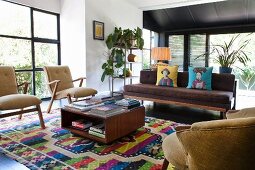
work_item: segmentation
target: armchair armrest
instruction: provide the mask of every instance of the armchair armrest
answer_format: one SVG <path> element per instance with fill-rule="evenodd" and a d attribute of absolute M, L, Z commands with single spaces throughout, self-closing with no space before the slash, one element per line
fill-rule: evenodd
<path fill-rule="evenodd" d="M 57 84 L 61 81 L 59 80 L 55 80 L 50 82 L 47 84 L 49 85 L 56 83 Z"/>
<path fill-rule="evenodd" d="M 188 129 L 192 128 L 191 127 L 191 125 L 180 125 L 182 126 L 178 126 L 174 129 L 176 129 L 176 131 L 180 131 Z"/>
<path fill-rule="evenodd" d="M 28 90 L 28 85 L 31 83 L 29 83 L 25 81 L 25 82 L 22 83 L 16 86 L 19 87 L 24 86 L 23 89 L 23 94 L 26 94 Z"/>
<path fill-rule="evenodd" d="M 251 107 L 253 108 L 247 108 L 239 110 L 229 110 L 226 114 L 227 119 L 243 118 L 251 117 L 255 117 L 255 107 Z"/>
<path fill-rule="evenodd" d="M 73 82 L 80 81 L 79 86 L 80 88 L 82 86 L 84 78 L 85 79 L 87 78 L 85 77 L 81 77 L 79 78 L 71 81 Z"/>

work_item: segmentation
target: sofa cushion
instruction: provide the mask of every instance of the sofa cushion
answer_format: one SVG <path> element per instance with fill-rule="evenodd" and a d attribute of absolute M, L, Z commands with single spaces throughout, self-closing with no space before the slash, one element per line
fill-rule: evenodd
<path fill-rule="evenodd" d="M 157 81 L 156 85 L 161 86 L 177 87 L 177 80 L 178 70 L 178 66 L 158 66 L 157 73 Z"/>
<path fill-rule="evenodd" d="M 218 103 L 226 103 L 226 104 L 230 103 L 232 98 L 233 98 L 233 94 L 232 92 L 224 91 L 212 90 L 214 91 L 209 91 L 194 89 L 188 89 L 183 87 L 173 88 L 169 87 L 159 86 L 148 84 L 134 84 L 132 85 L 126 85 L 124 88 L 125 92 L 130 92 L 146 94 L 154 95 L 159 96 L 165 96 L 170 98 L 189 99 L 195 100 L 198 101 L 202 101 Z"/>
<path fill-rule="evenodd" d="M 189 80 L 187 88 L 200 89 L 208 90 L 212 90 L 211 84 L 212 78 L 212 73 L 213 67 L 189 67 Z"/>

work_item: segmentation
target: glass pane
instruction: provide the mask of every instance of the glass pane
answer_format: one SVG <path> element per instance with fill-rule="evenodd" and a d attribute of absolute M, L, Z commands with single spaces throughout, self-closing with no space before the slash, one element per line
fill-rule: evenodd
<path fill-rule="evenodd" d="M 45 74 L 43 73 L 45 72 L 39 71 L 41 72 L 36 72 L 35 75 L 35 80 L 36 96 L 40 98 L 44 98 L 49 97 L 51 96 L 49 91 L 48 88 L 48 87 Z"/>
<path fill-rule="evenodd" d="M 7 35 L 17 36 L 26 37 L 31 37 L 31 32 L 30 13 L 30 9 L 27 7 L 26 7 L 3 1 L 0 1 L 0 34 Z"/>
<path fill-rule="evenodd" d="M 170 64 L 173 65 L 178 65 L 179 67 L 178 71 L 183 71 L 184 54 L 184 35 L 171 35 L 173 36 L 169 36 L 169 45 L 171 52 L 171 60 Z"/>
<path fill-rule="evenodd" d="M 42 67 L 46 65 L 58 65 L 58 51 L 57 44 L 39 43 L 35 43 L 35 66 L 38 67 Z"/>
<path fill-rule="evenodd" d="M 25 82 L 25 81 L 29 83 L 30 83 L 28 89 L 28 93 L 26 94 L 31 94 L 33 93 L 32 90 L 33 92 L 32 88 L 33 90 L 32 83 L 32 72 L 16 72 L 17 83 L 20 84 Z M 21 94 L 23 93 L 23 89 L 21 89 L 25 86 L 23 86 L 18 89 Z"/>
<path fill-rule="evenodd" d="M 150 50 L 143 50 L 143 69 L 150 69 Z"/>
<path fill-rule="evenodd" d="M 36 11 L 35 10 L 33 14 L 34 16 L 34 37 L 44 38 L 53 39 L 57 39 L 57 17 L 56 15 L 48 14 Z"/>
<path fill-rule="evenodd" d="M 150 49 L 150 30 L 144 29 L 143 28 L 143 32 L 144 46 L 145 49 Z"/>
<path fill-rule="evenodd" d="M 29 40 L 22 40 L 18 39 L 6 38 L 0 37 L 0 64 L 5 65 L 10 65 L 15 67 L 15 69 L 30 69 L 32 68 L 31 46 L 31 41 Z"/>
<path fill-rule="evenodd" d="M 205 52 L 206 42 L 206 35 L 202 35 L 196 34 L 198 35 L 191 35 L 190 38 L 190 66 L 200 67 L 204 67 L 205 65 L 205 55 L 203 55 L 206 51 Z"/>
<path fill-rule="evenodd" d="M 158 47 L 159 35 L 158 33 L 154 32 L 152 32 L 151 43 L 151 48 L 156 47 Z"/>

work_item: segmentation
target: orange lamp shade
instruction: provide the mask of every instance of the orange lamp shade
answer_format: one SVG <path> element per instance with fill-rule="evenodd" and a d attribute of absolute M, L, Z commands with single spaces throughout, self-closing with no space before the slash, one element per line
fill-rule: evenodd
<path fill-rule="evenodd" d="M 152 48 L 151 52 L 151 56 L 153 60 L 161 60 L 159 61 L 166 60 L 171 60 L 171 57 L 170 48 L 166 47 L 156 47 Z"/>

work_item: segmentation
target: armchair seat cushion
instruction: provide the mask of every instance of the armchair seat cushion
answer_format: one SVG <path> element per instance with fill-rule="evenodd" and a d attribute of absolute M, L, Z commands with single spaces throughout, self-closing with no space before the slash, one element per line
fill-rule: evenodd
<path fill-rule="evenodd" d="M 86 97 L 88 96 L 97 94 L 97 91 L 95 89 L 82 87 L 74 87 L 72 88 L 67 89 L 57 92 L 56 95 L 56 99 L 66 98 L 67 94 L 68 94 L 72 95 L 70 96 L 74 98 Z"/>
<path fill-rule="evenodd" d="M 38 98 L 34 96 L 25 94 L 10 94 L 12 95 L 8 95 L 0 97 L 0 110 L 6 110 L 19 109 L 28 107 L 36 105 L 39 105 L 41 102 L 42 101 Z"/>
<path fill-rule="evenodd" d="M 186 155 L 182 145 L 177 137 L 176 133 L 171 133 L 173 134 L 168 135 L 164 140 L 162 144 L 162 150 L 163 148 L 165 158 L 174 165 L 176 169 L 187 169 L 186 160 Z"/>

